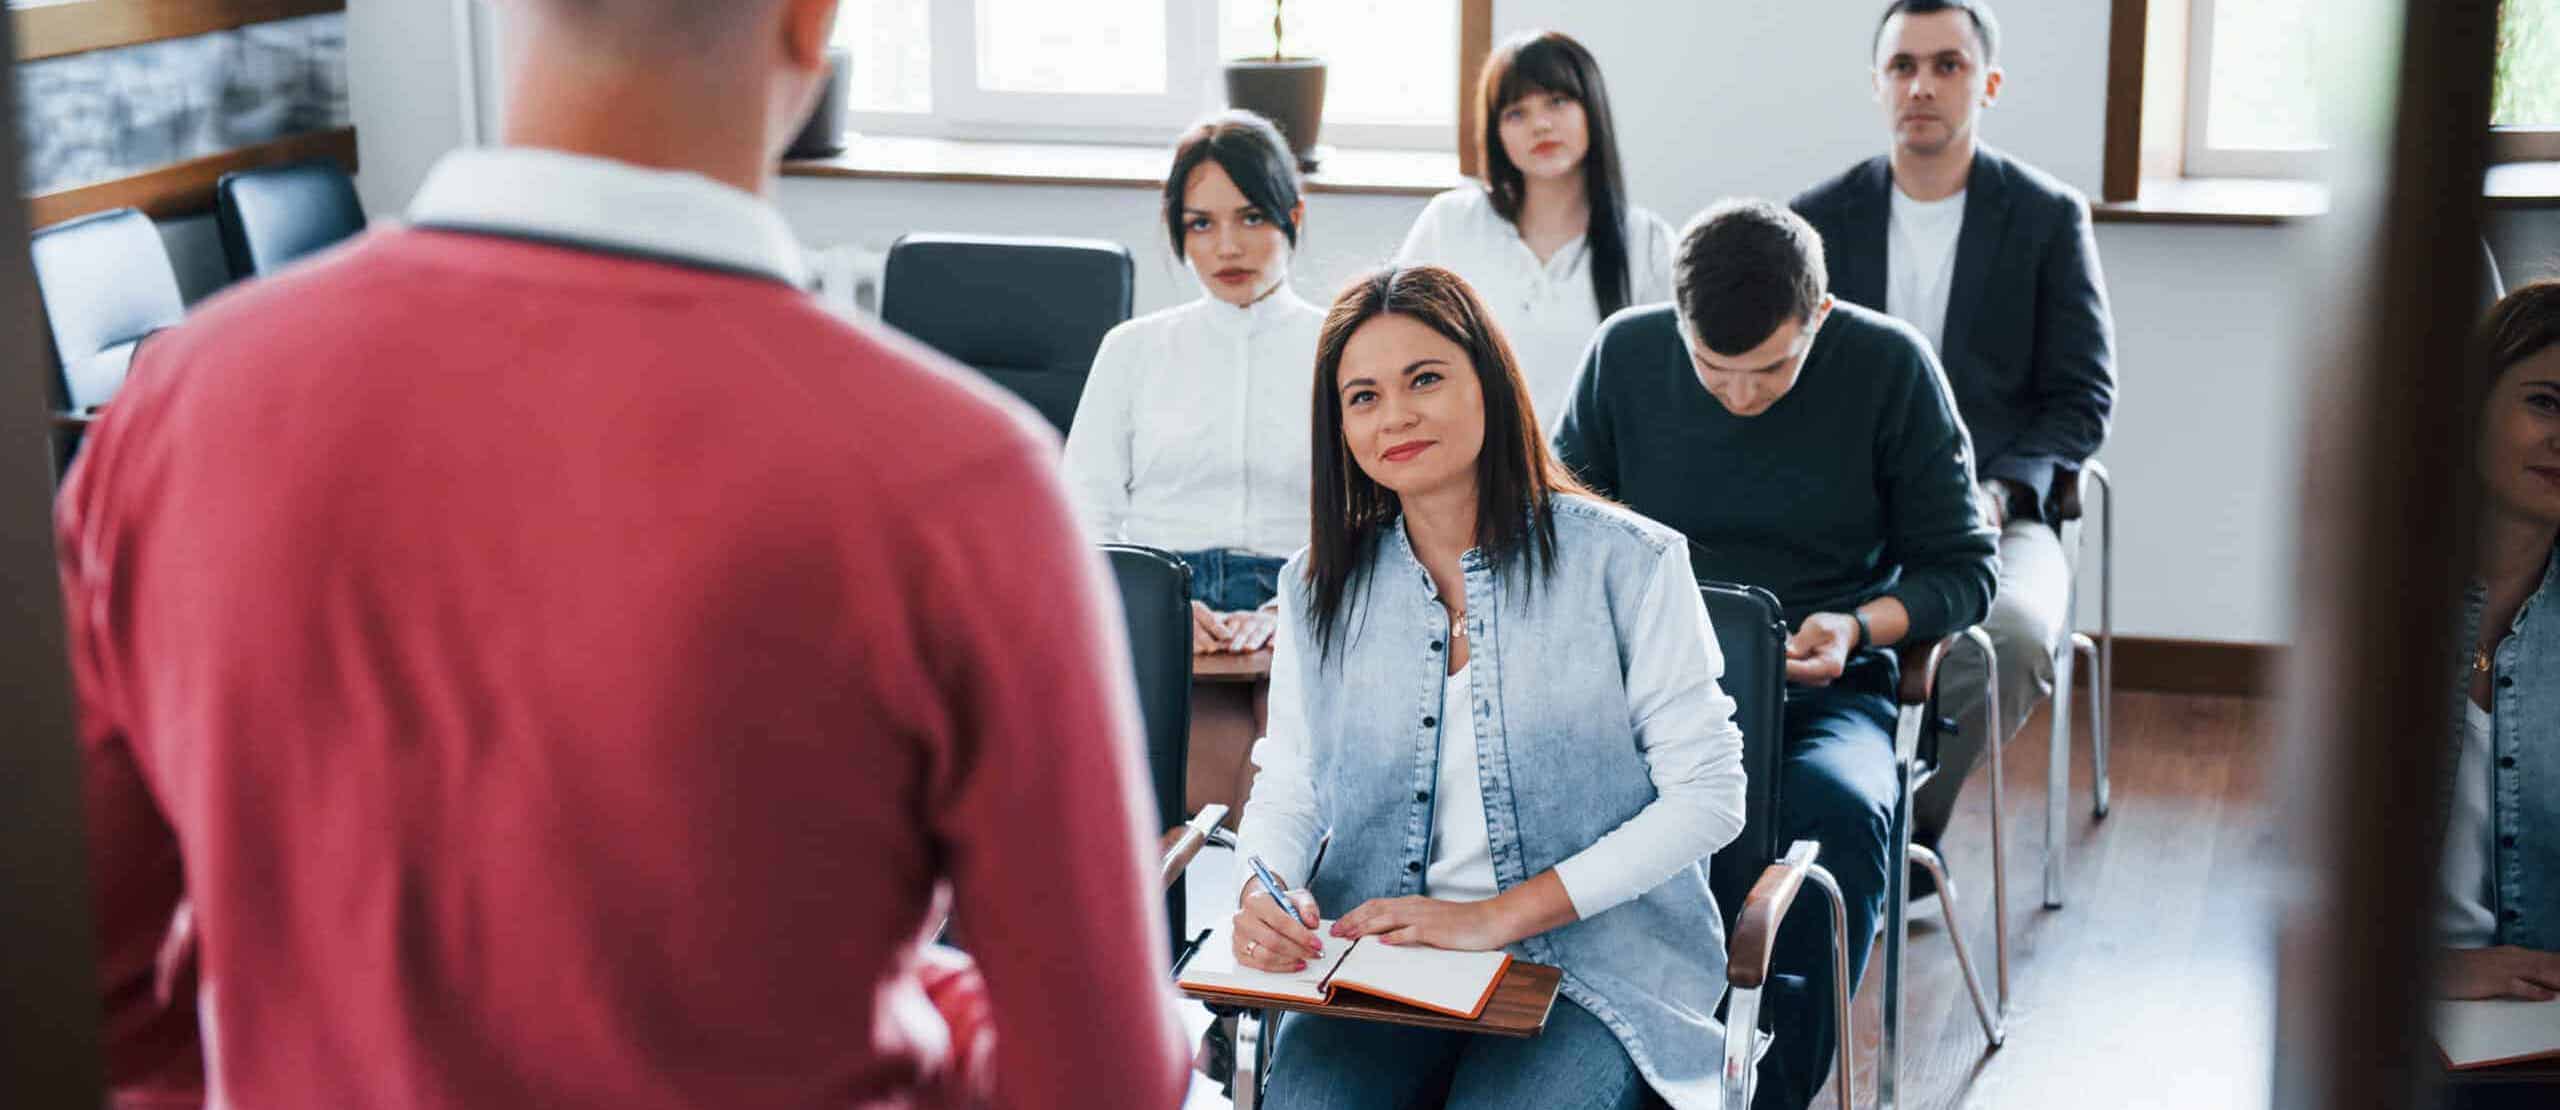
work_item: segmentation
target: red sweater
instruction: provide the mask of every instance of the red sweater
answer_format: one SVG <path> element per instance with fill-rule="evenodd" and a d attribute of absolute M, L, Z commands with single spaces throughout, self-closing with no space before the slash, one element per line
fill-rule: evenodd
<path fill-rule="evenodd" d="M 883 1107 L 923 1105 L 949 1062 L 948 1030 L 920 987 L 917 941 L 947 880 L 987 981 L 997 1026 L 998 1104 L 1007 1108 L 1176 1106 L 1186 1077 L 1168 989 L 1125 647 L 1099 559 L 1073 529 L 1052 471 L 1056 445 L 1018 407 L 910 342 L 844 324 L 783 283 L 483 235 L 381 230 L 330 260 L 243 288 L 153 341 L 62 492 L 58 523 L 86 754 L 112 1071 L 126 1101 L 193 1100 L 203 1067 L 218 1103 L 248 1107 Z"/>

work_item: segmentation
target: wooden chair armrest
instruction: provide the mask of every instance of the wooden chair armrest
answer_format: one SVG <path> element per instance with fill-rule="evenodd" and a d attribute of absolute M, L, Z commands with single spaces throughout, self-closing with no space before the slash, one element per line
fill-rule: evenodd
<path fill-rule="evenodd" d="M 1923 642 L 1906 642 L 1894 648 L 1900 662 L 1900 687 L 1898 693 L 1898 704 L 1907 707 L 1925 706 L 1934 690 L 1938 672 L 1953 642 L 1953 637 Z"/>
<path fill-rule="evenodd" d="M 1161 885 L 1168 890 L 1182 876 L 1201 850 L 1211 843 L 1214 831 L 1224 819 L 1228 807 L 1222 804 L 1212 804 L 1203 808 L 1189 823 L 1166 831 L 1159 843 L 1162 852 Z"/>
<path fill-rule="evenodd" d="M 1779 928 L 1819 854 L 1819 843 L 1809 840 L 1796 840 L 1785 857 L 1766 868 L 1745 899 L 1734 926 L 1729 948 L 1727 976 L 1729 985 L 1738 989 L 1758 989 L 1765 982 Z"/>
<path fill-rule="evenodd" d="M 2085 506 L 2082 489 L 2085 478 L 2083 472 L 2075 469 L 2056 476 L 2065 479 L 2058 482 L 2052 493 L 2052 522 L 2055 526 L 2082 519 L 2085 514 Z"/>
<path fill-rule="evenodd" d="M 83 412 L 56 411 L 51 414 L 51 423 L 56 430 L 80 430 L 88 428 L 96 422 L 102 414 L 102 409 L 93 409 Z"/>

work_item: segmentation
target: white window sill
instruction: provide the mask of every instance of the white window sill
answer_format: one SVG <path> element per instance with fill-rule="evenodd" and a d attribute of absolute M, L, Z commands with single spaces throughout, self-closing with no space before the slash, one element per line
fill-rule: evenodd
<path fill-rule="evenodd" d="M 892 180 L 1122 187 L 1160 189 L 1171 162 L 1171 149 L 1161 146 L 996 141 L 853 134 L 844 153 L 829 158 L 786 161 L 781 168 L 784 176 Z M 1321 168 L 1307 178 L 1309 192 L 1427 197 L 1462 183 L 1455 151 L 1318 148 L 1326 153 Z"/>

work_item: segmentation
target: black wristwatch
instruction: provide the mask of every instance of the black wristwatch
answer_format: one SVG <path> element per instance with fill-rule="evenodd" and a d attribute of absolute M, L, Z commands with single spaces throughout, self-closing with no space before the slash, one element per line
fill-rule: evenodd
<path fill-rule="evenodd" d="M 1872 632 L 1868 619 L 1861 609 L 1853 608 L 1850 613 L 1858 628 L 1858 635 L 1850 650 L 1853 654 L 1857 651 L 1865 649 L 1873 643 Z"/>

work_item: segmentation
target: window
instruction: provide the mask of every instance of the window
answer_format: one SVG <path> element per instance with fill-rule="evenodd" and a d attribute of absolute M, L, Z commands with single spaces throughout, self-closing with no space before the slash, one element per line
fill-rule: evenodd
<path fill-rule="evenodd" d="M 2315 71 L 2318 0 L 2191 0 L 2183 161 L 2185 175 L 2204 177 L 2311 177 L 2326 145 Z M 2560 159 L 2560 3 L 2511 1 L 2503 4 L 2492 122 L 2501 130 L 2499 157 Z"/>
<path fill-rule="evenodd" d="M 852 52 L 852 121 L 858 130 L 891 134 L 1162 143 L 1180 126 L 1225 104 L 1221 63 L 1228 58 L 1269 55 L 1273 48 L 1268 0 L 1083 0 L 1073 5 L 1034 0 L 845 0 L 837 41 Z M 1456 0 L 1296 0 L 1287 4 L 1282 47 L 1290 56 L 1318 56 L 1327 62 L 1327 110 L 1322 142 L 1351 146 L 1445 148 L 1453 142 L 1457 110 L 1459 5 Z"/>

